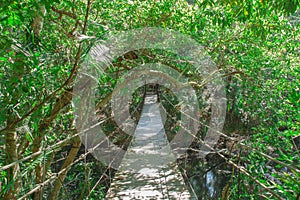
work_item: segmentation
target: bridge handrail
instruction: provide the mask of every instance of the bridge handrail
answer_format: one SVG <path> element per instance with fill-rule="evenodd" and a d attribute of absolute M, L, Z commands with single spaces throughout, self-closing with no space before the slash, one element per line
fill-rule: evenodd
<path fill-rule="evenodd" d="M 231 137 L 222 132 L 217 130 L 210 126 L 201 122 L 198 119 L 198 123 L 208 128 L 210 128 L 221 135 L 221 136 L 225 137 L 225 138 L 238 143 L 240 145 L 246 149 L 251 150 L 260 155 L 276 163 L 286 167 L 287 168 L 292 171 L 294 171 L 298 173 L 300 173 L 300 170 L 295 167 L 296 166 L 290 165 L 280 161 L 273 158 L 269 155 L 259 151 L 244 143 L 243 144 L 244 140 L 241 140 L 237 141 L 237 139 L 233 137 Z M 202 142 L 204 142 L 202 139 L 197 137 L 184 127 L 180 124 L 179 125 L 179 126 L 185 129 L 189 134 Z M 187 117 L 192 120 L 196 120 L 196 119 L 184 112 L 180 110 L 181 113 Z M 165 100 L 166 100 L 173 106 L 175 106 L 166 96 L 162 94 L 161 96 L 163 96 Z M 216 152 L 217 151 L 210 146 L 208 146 L 212 151 Z M 166 113 L 169 115 L 167 112 Z"/>

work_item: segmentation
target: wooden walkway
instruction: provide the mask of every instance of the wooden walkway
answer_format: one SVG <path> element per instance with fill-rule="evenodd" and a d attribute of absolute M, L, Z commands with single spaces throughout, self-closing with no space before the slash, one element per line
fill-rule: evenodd
<path fill-rule="evenodd" d="M 172 152 L 168 141 L 166 137 L 160 113 L 156 95 L 146 95 L 141 117 L 136 129 L 133 139 L 121 163 L 119 170 L 116 174 L 106 195 L 106 199 L 120 199 L 124 200 L 139 199 L 191 199 L 191 196 L 185 185 L 183 178 L 176 164 L 176 159 Z"/>

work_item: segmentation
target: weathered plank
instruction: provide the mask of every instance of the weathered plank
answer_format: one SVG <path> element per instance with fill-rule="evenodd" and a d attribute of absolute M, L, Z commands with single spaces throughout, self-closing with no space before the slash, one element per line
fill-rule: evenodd
<path fill-rule="evenodd" d="M 159 109 L 159 105 L 156 101 L 156 95 L 147 95 L 140 120 L 138 124 L 131 144 L 123 159 L 119 170 L 114 177 L 109 190 L 106 195 L 106 199 L 186 199 L 190 199 L 191 196 L 185 185 L 183 178 L 176 164 L 176 159 L 172 152 L 168 141 L 166 137 Z"/>

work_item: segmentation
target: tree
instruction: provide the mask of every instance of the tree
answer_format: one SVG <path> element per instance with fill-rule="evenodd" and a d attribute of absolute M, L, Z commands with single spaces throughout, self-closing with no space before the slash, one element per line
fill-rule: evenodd
<path fill-rule="evenodd" d="M 95 163 L 88 165 L 86 160 L 83 168 L 77 155 L 83 147 L 74 126 L 73 109 L 71 105 L 72 91 L 78 68 L 96 39 L 105 40 L 105 34 L 117 31 L 153 26 L 176 30 L 197 40 L 209 53 L 226 79 L 228 103 L 228 126 L 237 131 L 244 130 L 246 139 L 240 145 L 241 153 L 229 158 L 229 162 L 237 164 L 237 170 L 240 178 L 234 178 L 228 194 L 234 199 L 253 197 L 252 191 L 259 191 L 262 197 L 270 196 L 294 199 L 299 197 L 299 148 L 293 140 L 299 136 L 299 84 L 297 80 L 299 76 L 299 10 L 298 0 L 281 1 L 211 1 L 207 0 L 190 2 L 170 0 L 166 1 L 79 1 L 47 1 L 18 0 L 1 2 L 0 33 L 0 130 L 1 134 L 0 145 L 3 150 L 0 154 L 1 167 L 0 184 L 1 189 L 0 196 L 6 199 L 15 199 L 23 197 L 56 199 L 66 195 L 66 180 L 76 181 L 73 174 L 78 172 L 80 177 L 85 177 L 86 182 L 76 194 L 81 199 L 92 194 L 91 184 L 98 185 L 97 178 L 93 177 L 89 181 L 89 173 L 94 173 Z M 138 51 L 131 52 L 113 61 L 106 76 L 99 77 L 99 95 L 97 101 L 97 109 L 108 122 L 104 124 L 107 134 L 114 138 L 120 146 L 128 143 L 128 137 L 117 130 L 114 123 L 110 121 L 111 111 L 108 104 L 115 86 L 122 75 L 144 62 L 159 62 L 171 67 L 188 78 L 201 96 L 202 77 L 189 70 L 189 63 L 184 62 L 170 52 L 143 49 Z M 140 90 L 134 95 L 136 105 L 142 98 Z M 169 113 L 177 113 L 176 109 L 170 107 Z M 256 178 L 255 184 L 247 173 Z M 172 132 L 176 132 L 177 124 L 174 124 Z M 62 163 L 57 164 L 58 157 L 62 159 Z M 62 156 L 63 151 L 67 151 L 67 156 Z M 84 169 L 85 174 L 77 171 Z M 168 93 L 166 88 L 163 92 Z"/>

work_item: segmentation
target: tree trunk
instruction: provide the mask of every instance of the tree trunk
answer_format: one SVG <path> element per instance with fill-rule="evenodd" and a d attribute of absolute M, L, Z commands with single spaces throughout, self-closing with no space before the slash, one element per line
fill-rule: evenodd
<path fill-rule="evenodd" d="M 35 168 L 36 183 L 35 183 L 36 185 L 42 183 L 42 177 L 43 173 L 41 164 L 38 164 Z M 36 135 L 33 142 L 33 151 L 32 149 L 33 153 L 39 152 L 38 151 L 40 150 L 42 137 L 37 135 Z M 38 200 L 41 199 L 42 195 L 40 190 L 39 190 L 34 193 L 34 200 Z M 34 160 L 37 156 L 33 158 Z"/>
<path fill-rule="evenodd" d="M 62 109 L 69 104 L 72 98 L 72 94 L 69 90 L 65 90 L 61 97 L 54 106 L 49 116 L 43 119 L 41 123 L 40 123 L 37 131 L 35 135 L 36 135 L 33 142 L 33 153 L 35 153 L 39 151 L 41 146 L 42 139 L 44 136 L 47 129 L 51 124 L 51 123 Z M 40 164 L 36 166 L 35 170 L 36 180 L 36 184 L 42 183 L 43 179 L 43 174 L 47 173 L 46 169 L 44 172 L 42 167 Z M 43 191 L 39 190 L 34 193 L 34 200 L 40 200 L 42 196 L 41 197 L 42 192 Z"/>
<path fill-rule="evenodd" d="M 7 127 L 11 127 L 5 131 L 5 141 L 6 163 L 9 164 L 18 160 L 17 143 L 17 134 L 16 127 L 10 125 L 17 119 L 17 115 L 13 109 L 7 109 L 6 113 L 7 121 Z M 7 98 L 6 102 L 9 102 L 9 96 L 13 96 L 11 103 L 13 105 L 17 105 L 20 97 L 20 93 L 18 87 L 18 82 L 23 76 L 25 72 L 24 62 L 25 58 L 24 54 L 16 51 L 13 65 L 11 66 L 13 71 L 11 76 L 10 83 L 12 83 L 12 87 L 15 87 L 15 90 L 13 90 L 6 96 L 3 98 Z M 5 195 L 5 199 L 16 199 L 20 190 L 22 182 L 21 181 L 19 164 L 17 164 L 7 169 L 8 190 Z M 16 77 L 18 80 L 14 80 Z"/>
<path fill-rule="evenodd" d="M 34 34 L 35 37 L 39 37 L 42 30 L 44 21 L 44 17 L 46 13 L 46 10 L 44 5 L 40 4 L 39 5 L 39 10 L 37 10 L 35 18 L 33 20 L 32 27 Z"/>
<path fill-rule="evenodd" d="M 43 27 L 44 19 L 46 12 L 45 6 L 39 2 L 39 6 L 34 19 L 33 20 L 32 25 L 32 29 L 34 33 L 34 37 L 36 43 L 37 42 Z M 36 134 L 36 135 L 33 142 L 33 153 L 37 152 L 39 151 L 41 147 L 41 143 L 43 136 L 43 134 L 40 135 Z M 43 179 L 42 181 L 43 173 L 42 167 L 40 164 L 36 166 L 35 170 L 36 180 L 36 184 L 42 183 Z M 34 194 L 34 200 L 38 200 L 42 198 L 42 196 L 41 191 L 36 191 Z"/>
<path fill-rule="evenodd" d="M 7 169 L 7 181 L 9 186 L 8 191 L 5 195 L 4 198 L 9 200 L 13 199 L 17 199 L 18 194 L 21 186 L 21 181 L 19 164 L 17 164 Z M 5 135 L 6 143 L 5 150 L 6 148 L 6 164 L 9 164 L 18 160 L 17 148 L 17 144 L 16 140 L 17 138 L 17 134 L 15 129 L 10 129 L 12 130 L 7 130 Z M 9 124 L 10 120 L 8 120 Z"/>
<path fill-rule="evenodd" d="M 70 167 L 69 165 L 73 162 L 78 152 L 81 145 L 81 141 L 79 136 L 78 136 L 74 138 L 73 146 L 63 164 L 61 168 L 61 170 L 65 170 L 63 172 L 59 174 L 54 184 L 54 187 L 48 198 L 48 200 L 54 200 L 58 199 L 58 195 L 61 188 L 64 180 Z"/>

